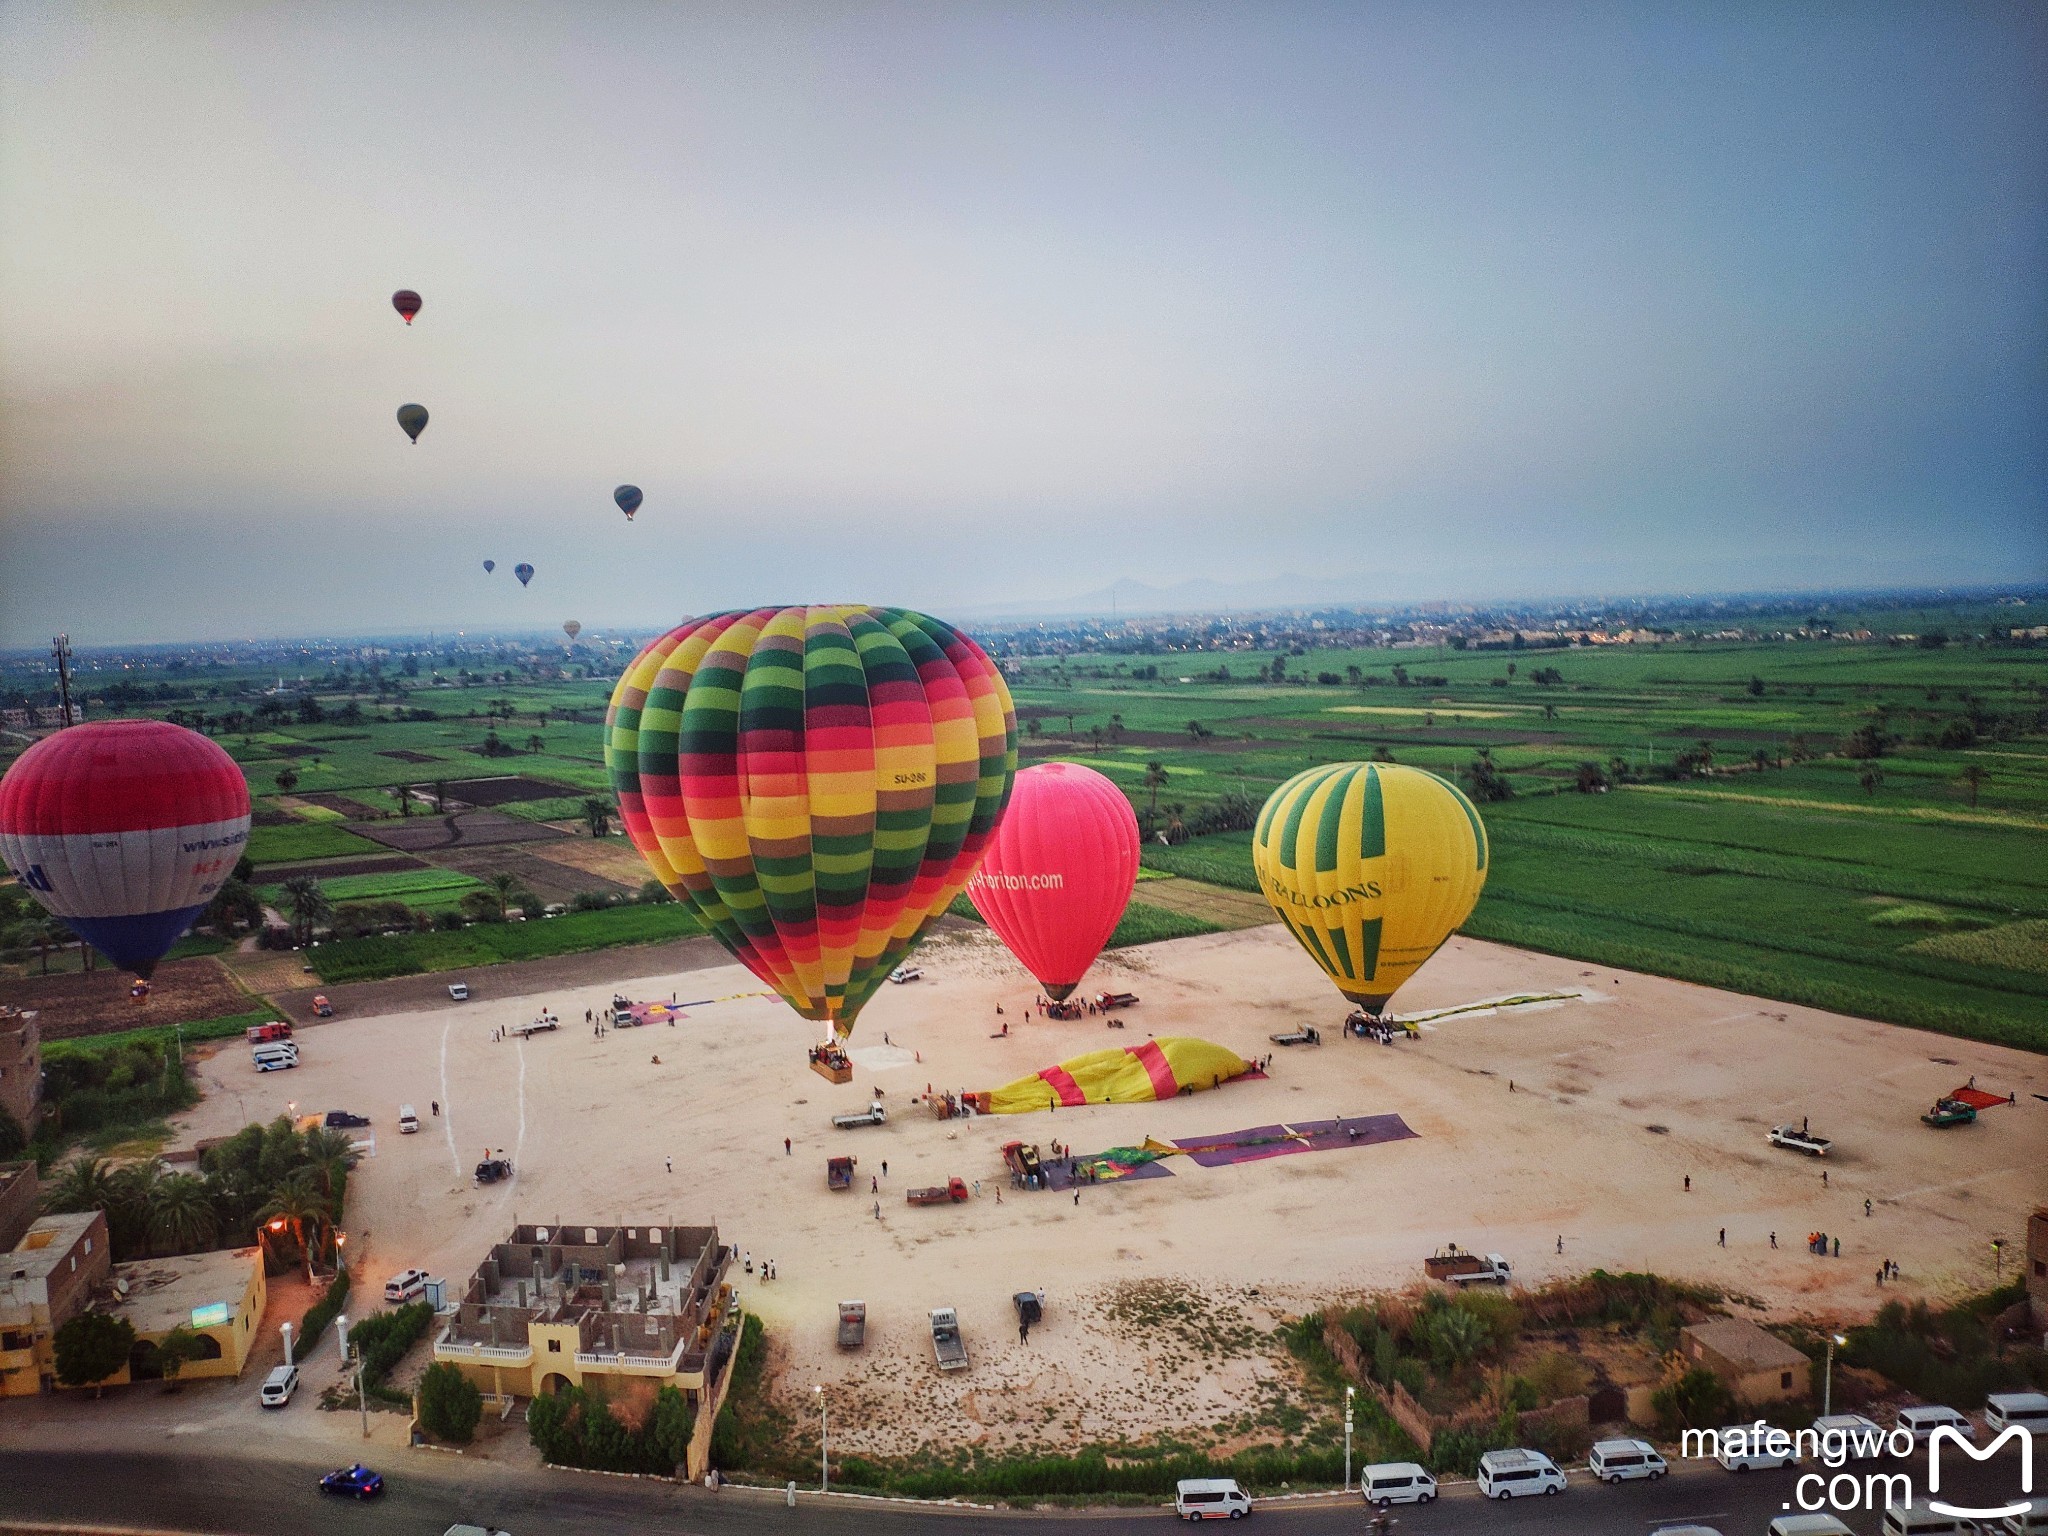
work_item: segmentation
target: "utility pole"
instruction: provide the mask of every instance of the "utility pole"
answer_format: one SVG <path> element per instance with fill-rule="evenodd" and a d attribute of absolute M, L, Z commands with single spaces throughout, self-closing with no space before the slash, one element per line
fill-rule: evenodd
<path fill-rule="evenodd" d="M 69 686 L 69 663 L 72 652 L 68 634 L 58 634 L 53 639 L 51 653 L 57 664 L 60 691 L 61 713 L 61 727 L 68 727 L 75 723 L 72 710 Z"/>

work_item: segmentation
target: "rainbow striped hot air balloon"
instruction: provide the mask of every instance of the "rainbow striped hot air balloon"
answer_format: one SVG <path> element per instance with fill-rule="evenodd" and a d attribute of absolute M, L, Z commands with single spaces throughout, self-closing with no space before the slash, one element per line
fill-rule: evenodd
<path fill-rule="evenodd" d="M 1265 803 L 1253 836 L 1253 865 L 1262 890 L 1299 942 L 1348 999 L 1375 1014 L 1470 914 L 1485 882 L 1489 844 L 1477 810 L 1454 785 L 1420 769 L 1388 763 L 1338 763 L 1305 770 L 1282 784 Z"/>
<path fill-rule="evenodd" d="M 831 1022 L 838 1040 L 849 1034 L 859 1010 L 971 877 L 1009 796 L 1018 751 L 1014 710 L 999 672 L 975 642 L 941 621 L 908 610 L 848 604 L 766 608 L 692 619 L 649 644 L 624 671 L 606 715 L 606 759 L 628 834 L 657 877 L 693 909 L 717 939 L 806 1018 Z"/>
<path fill-rule="evenodd" d="M 31 746 L 0 779 L 0 861 L 42 905 L 115 963 L 144 977 L 203 911 L 230 875 L 247 845 L 251 802 L 242 770 L 222 748 L 195 732 L 161 721 L 91 722 L 65 729 Z"/>

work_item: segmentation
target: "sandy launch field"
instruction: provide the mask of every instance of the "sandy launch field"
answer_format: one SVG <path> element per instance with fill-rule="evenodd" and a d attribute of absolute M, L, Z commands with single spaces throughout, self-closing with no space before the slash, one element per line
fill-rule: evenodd
<path fill-rule="evenodd" d="M 1089 977 L 1143 995 L 1125 1030 L 1022 1018 L 1036 987 L 988 934 L 949 931 L 920 951 L 925 981 L 885 988 L 859 1021 L 854 1085 L 834 1087 L 805 1067 L 812 1032 L 737 965 L 616 982 L 635 998 L 711 999 L 680 1023 L 593 1036 L 582 1015 L 610 999 L 611 985 L 336 1022 L 303 1031 L 299 1070 L 258 1076 L 241 1046 L 226 1044 L 198 1068 L 206 1096 L 180 1137 L 218 1135 L 287 1107 L 371 1114 L 376 1148 L 350 1186 L 350 1242 L 361 1282 L 413 1264 L 459 1281 L 515 1221 L 709 1221 L 780 1278 L 746 1280 L 748 1304 L 767 1321 L 784 1389 L 832 1391 L 834 1442 L 846 1450 L 908 1451 L 922 1441 L 1058 1444 L 1252 1415 L 1284 1376 L 1257 1337 L 1280 1318 L 1343 1293 L 1418 1281 L 1422 1257 L 1447 1241 L 1508 1256 L 1525 1284 L 1602 1265 L 1701 1279 L 1759 1299 L 1776 1313 L 1856 1314 L 1895 1292 L 1873 1283 L 1882 1258 L 1902 1264 L 1905 1294 L 1936 1294 L 1989 1283 L 1994 1235 L 2023 1241 L 2026 1211 L 2048 1192 L 2048 1069 L 2044 1058 L 1455 938 L 1398 1000 L 1411 1013 L 1532 992 L 1571 992 L 1572 1000 L 1448 1018 L 1394 1047 L 1338 1038 L 1344 1006 L 1280 928 L 1270 926 L 1122 951 Z M 1074 1055 L 1150 1034 L 1197 1035 L 1273 1061 L 1270 1076 L 1171 1101 L 940 1122 L 914 1101 L 927 1088 L 989 1088 Z M 1337 1116 L 1399 1114 L 1414 1138 L 1207 1169 L 1170 1158 L 1173 1176 L 1059 1194 L 1009 1190 L 997 1149 L 1008 1139 L 1069 1142 L 1079 1151 Z M 1970 1079 L 2018 1101 L 1946 1133 L 1917 1120 L 1938 1094 Z M 945 1378 L 933 1369 L 925 1312 L 941 1304 L 959 1308 L 974 1368 Z M 1837 1147 L 1825 1165 L 1764 1143 L 1770 1124 L 1805 1117 Z M 867 1349 L 843 1356 L 833 1346 L 836 1301 L 858 1297 L 870 1308 Z M 903 1191 L 952 1176 L 982 1181 L 965 1205 L 908 1207 Z M 1043 1287 L 1047 1321 L 1020 1346 L 1009 1294 Z M 838 1132 L 828 1117 L 867 1105 L 870 1087 L 885 1090 L 887 1126 Z M 494 1028 L 525 1022 L 545 1003 L 564 1027 L 523 1043 L 493 1041 Z M 470 1169 L 489 1147 L 515 1160 L 510 1184 L 475 1189 Z M 1274 1048 L 1266 1037 L 1311 1022 L 1329 1037 L 1321 1048 Z M 855 1191 L 827 1192 L 825 1158 L 859 1157 Z M 1812 1229 L 1841 1236 L 1841 1260 L 1804 1251 Z M 422 1135 L 396 1134 L 401 1101 L 426 1117 Z"/>

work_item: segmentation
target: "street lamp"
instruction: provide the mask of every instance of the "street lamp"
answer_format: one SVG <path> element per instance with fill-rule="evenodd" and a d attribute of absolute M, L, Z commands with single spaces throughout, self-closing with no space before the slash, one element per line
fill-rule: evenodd
<path fill-rule="evenodd" d="M 816 1385 L 814 1391 L 820 1413 L 821 1431 L 821 1493 L 829 1492 L 829 1459 L 827 1429 L 827 1407 L 822 1385 Z"/>
<path fill-rule="evenodd" d="M 1991 1239 L 1990 1245 L 1993 1249 L 1995 1270 L 1994 1285 L 2002 1284 L 2002 1251 L 2006 1241 L 2001 1237 Z"/>
<path fill-rule="evenodd" d="M 1848 1341 L 1843 1334 L 1830 1334 L 1827 1341 L 1826 1361 L 1824 1375 L 1824 1389 L 1823 1418 L 1831 1414 L 1832 1367 L 1835 1351 L 1838 1346 L 1846 1346 Z"/>
<path fill-rule="evenodd" d="M 1344 1491 L 1348 1493 L 1351 1488 L 1352 1474 L 1352 1440 L 1354 1421 L 1354 1409 L 1355 1387 L 1347 1384 L 1345 1391 L 1344 1431 L 1345 1437 Z"/>

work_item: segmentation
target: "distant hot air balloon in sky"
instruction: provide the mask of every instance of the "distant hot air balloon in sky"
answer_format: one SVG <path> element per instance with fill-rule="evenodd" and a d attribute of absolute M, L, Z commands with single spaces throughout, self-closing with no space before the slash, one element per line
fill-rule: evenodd
<path fill-rule="evenodd" d="M 422 300 L 418 293 L 408 289 L 400 289 L 392 295 L 392 304 L 396 311 L 401 315 L 408 327 L 422 306 Z"/>
<path fill-rule="evenodd" d="M 643 499 L 642 491 L 636 485 L 619 485 L 614 491 L 614 499 L 625 515 L 628 521 L 632 520 Z"/>
<path fill-rule="evenodd" d="M 398 423 L 415 445 L 428 420 L 428 411 L 423 407 L 413 402 L 401 406 L 396 413 Z"/>
<path fill-rule="evenodd" d="M 651 642 L 625 669 L 606 712 L 605 757 L 629 836 L 656 876 L 702 920 L 713 936 L 806 1018 L 828 1022 L 843 1040 L 864 1004 L 968 882 L 1009 797 L 1018 741 L 1011 698 L 996 667 L 973 640 L 941 621 L 903 609 L 843 604 L 758 609 L 693 619 Z"/>
<path fill-rule="evenodd" d="M 975 907 L 1054 1000 L 1066 999 L 1101 951 L 1123 913 L 1134 888 L 1139 864 L 1139 832 L 1128 797 L 1102 774 L 1077 764 L 1055 762 L 1032 766 L 1017 773 L 1011 800 L 966 891 Z"/>
<path fill-rule="evenodd" d="M 565 622 L 562 627 L 565 633 L 572 642 L 577 638 L 581 628 L 580 621 L 572 619 Z"/>
<path fill-rule="evenodd" d="M 198 733 L 159 720 L 93 722 L 58 731 L 25 750 L 0 781 L 0 860 L 34 898 L 115 963 L 144 977 L 199 916 L 233 871 L 249 840 L 250 798 L 243 772 L 225 750 Z"/>
<path fill-rule="evenodd" d="M 492 559 L 487 559 L 483 561 L 483 567 L 488 574 L 495 571 L 495 561 Z"/>
<path fill-rule="evenodd" d="M 521 563 L 515 566 L 515 575 L 523 587 L 529 584 L 535 572 L 535 567 L 528 563 Z"/>
<path fill-rule="evenodd" d="M 1449 782 L 1416 768 L 1386 763 L 1337 763 L 1309 769 L 1283 783 L 1264 804 L 1253 835 L 1253 866 L 1263 892 L 1297 939 L 1347 998 L 1375 1014 L 1471 913 L 1485 881 L 1489 846 L 1483 825 L 1471 801 Z"/>

